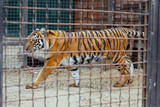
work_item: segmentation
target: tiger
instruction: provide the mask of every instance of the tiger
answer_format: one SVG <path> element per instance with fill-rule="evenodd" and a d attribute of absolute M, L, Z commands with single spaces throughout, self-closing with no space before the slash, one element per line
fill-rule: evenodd
<path fill-rule="evenodd" d="M 48 55 L 44 65 L 42 69 L 39 73 L 36 79 L 32 82 L 26 85 L 26 89 L 34 88 L 34 89 L 39 87 L 39 84 L 46 80 L 50 73 L 51 74 L 56 68 L 56 66 L 64 65 L 67 70 L 70 71 L 70 75 L 74 78 L 74 83 L 69 85 L 71 87 L 79 87 L 80 85 L 80 73 L 78 65 L 81 64 L 89 64 L 97 61 L 103 57 L 111 59 L 113 63 L 117 64 L 121 75 L 124 75 L 122 79 L 122 81 L 119 81 L 115 82 L 114 86 L 117 87 L 122 87 L 126 84 L 131 84 L 133 81 L 133 76 L 134 68 L 133 63 L 130 59 L 126 57 L 126 51 L 124 50 L 128 50 L 132 48 L 133 46 L 132 47 L 133 42 L 131 38 L 143 37 L 145 32 L 141 32 L 127 28 L 123 27 L 119 27 L 117 28 L 113 28 L 101 30 L 90 30 L 74 32 L 67 32 L 60 30 L 48 30 L 44 28 L 34 30 L 29 36 L 28 35 L 27 42 L 25 48 L 26 51 L 29 51 L 44 50 L 48 52 Z"/>

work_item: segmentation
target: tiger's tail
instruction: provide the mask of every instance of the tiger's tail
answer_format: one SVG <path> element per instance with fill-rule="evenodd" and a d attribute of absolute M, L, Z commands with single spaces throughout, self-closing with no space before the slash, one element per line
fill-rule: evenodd
<path fill-rule="evenodd" d="M 144 32 L 136 31 L 131 29 L 125 28 L 121 28 L 119 29 L 126 33 L 129 38 L 144 38 Z"/>

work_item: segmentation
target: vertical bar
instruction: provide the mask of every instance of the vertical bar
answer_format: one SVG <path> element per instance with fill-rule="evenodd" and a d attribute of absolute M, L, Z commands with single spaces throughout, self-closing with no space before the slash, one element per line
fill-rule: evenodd
<path fill-rule="evenodd" d="M 19 99 L 19 105 L 18 106 L 20 107 L 21 105 L 21 84 L 20 86 L 21 82 L 21 76 L 20 72 L 21 73 L 19 68 L 18 72 L 19 80 L 19 91 L 18 95 Z M 19 8 L 20 6 L 19 13 L 19 18 L 20 16 L 19 22 L 22 22 L 22 11 L 21 6 L 22 8 L 21 3 L 23 1 L 19 0 Z M 19 45 L 21 45 L 21 39 L 22 37 L 21 38 L 22 34 L 21 36 L 22 31 L 21 33 L 22 28 L 22 24 L 20 24 L 19 27 Z"/>
<path fill-rule="evenodd" d="M 72 15 L 71 16 L 72 12 L 72 5 L 74 1 L 73 0 L 69 0 L 69 9 L 70 7 L 69 16 L 69 23 L 71 23 Z M 68 107 L 70 107 L 70 103 L 71 105 L 70 100 L 70 87 L 68 87 Z M 69 25 L 69 33 L 71 33 L 71 31 L 72 25 Z M 69 75 L 68 73 L 68 85 L 69 83 L 70 73 Z M 68 46 L 69 44 L 69 51 L 71 47 L 69 43 Z M 70 65 L 70 59 L 68 63 L 69 63 L 69 67 Z M 70 72 L 69 69 L 68 72 Z M 71 37 L 71 39 L 72 39 L 72 38 Z"/>
<path fill-rule="evenodd" d="M 109 11 L 113 11 L 114 7 L 113 9 L 113 4 L 114 0 L 108 0 L 108 5 Z M 112 17 L 112 13 L 107 13 L 109 14 L 108 17 L 109 15 L 108 22 L 110 24 L 112 24 L 112 20 L 113 22 Z"/>
<path fill-rule="evenodd" d="M 0 21 L 0 26 L 1 24 L 0 29 L 0 51 L 1 49 L 0 56 L 0 107 L 2 107 L 3 101 L 3 97 L 2 99 L 3 95 L 3 82 L 2 84 L 3 78 L 3 46 L 2 42 L 3 36 L 3 0 L 0 0 L 0 16 L 1 14 Z"/>
<path fill-rule="evenodd" d="M 80 7 L 81 5 L 80 10 L 81 8 L 80 15 L 80 31 L 84 30 L 83 29 L 82 23 L 84 23 L 82 21 L 83 17 L 83 13 L 82 8 L 83 10 L 83 4 L 85 4 L 81 1 L 83 0 L 80 1 Z M 79 107 L 81 107 L 81 86 L 79 89 Z M 80 66 L 79 69 L 79 75 L 81 75 L 81 68 Z M 78 85 L 81 85 L 81 76 L 80 77 L 80 84 Z M 80 38 L 78 38 L 78 41 L 80 41 Z M 80 51 L 81 51 L 81 46 L 79 50 Z M 78 53 L 80 54 L 81 52 Z M 79 63 L 79 65 L 80 65 L 80 64 Z"/>
<path fill-rule="evenodd" d="M 159 6 L 158 6 L 160 1 L 158 0 L 151 0 L 150 9 L 149 25 L 148 38 L 147 61 L 148 59 L 147 68 L 147 103 L 147 107 L 157 107 L 159 106 L 157 100 L 158 99 L 159 101 L 160 97 L 159 94 L 156 92 L 159 92 L 160 89 L 158 89 L 159 85 L 157 84 L 160 82 L 160 78 L 158 77 L 159 73 L 158 68 L 159 70 L 160 64 L 158 62 L 158 49 L 159 51 L 158 46 L 158 37 L 160 32 L 158 28 L 159 28 L 159 24 L 158 20 L 159 22 L 158 12 Z"/>
<path fill-rule="evenodd" d="M 143 61 L 142 59 L 142 55 L 143 55 L 141 51 L 142 44 L 142 40 L 138 40 L 138 44 L 137 42 L 138 46 L 137 49 L 138 47 L 138 54 L 137 52 L 138 56 L 137 54 L 137 60 L 138 62 Z M 141 3 L 141 0 L 138 4 L 138 9 L 139 13 L 143 13 L 142 1 Z M 138 88 L 137 97 L 137 107 L 140 103 L 140 99 L 139 101 L 140 97 L 139 99 L 140 95 L 140 91 Z M 138 72 L 138 74 L 137 78 L 138 76 L 137 80 L 138 80 L 138 85 L 137 83 L 138 87 L 142 84 L 139 82 L 140 80 L 140 72 Z M 142 17 L 140 14 L 138 17 L 138 23 L 141 24 L 142 24 Z M 141 32 L 142 31 L 142 27 L 138 26 L 138 31 Z M 142 64 L 138 64 L 137 67 L 138 65 L 138 71 L 140 70 Z"/>
<path fill-rule="evenodd" d="M 59 99 L 58 94 L 59 96 L 58 83 L 59 81 L 58 80 L 59 78 L 58 77 L 59 73 L 56 68 L 56 107 L 60 106 L 59 105 Z M 61 11 L 59 10 L 58 9 L 57 23 L 57 29 L 59 32 L 60 28 L 60 24 L 59 26 L 60 20 L 60 15 Z M 58 57 L 59 55 L 58 50 L 59 52 L 58 47 L 56 51 L 57 51 L 56 55 L 57 53 L 56 57 L 57 55 L 57 62 L 59 61 Z M 58 0 L 58 8 L 62 7 L 61 6 L 61 0 Z M 59 41 L 57 38 L 57 48 L 59 45 Z M 56 66 L 58 66 L 58 63 L 57 64 Z M 59 33 L 58 34 L 59 36 Z"/>
<path fill-rule="evenodd" d="M 46 103 L 47 105 L 46 100 L 46 72 L 44 72 L 44 79 L 45 77 L 44 82 L 44 107 L 47 107 Z M 46 9 L 45 12 L 46 19 L 45 20 L 46 24 L 45 27 L 47 30 L 48 26 L 47 27 L 48 19 L 48 0 L 45 0 Z M 36 3 L 37 4 L 37 0 Z M 37 5 L 35 6 L 37 7 Z M 37 14 L 37 10 L 36 13 Z M 36 15 L 36 16 L 37 16 L 38 15 Z"/>
<path fill-rule="evenodd" d="M 147 13 L 149 12 L 149 5 L 148 7 L 149 3 L 150 2 L 145 2 L 145 9 L 144 9 L 146 14 Z M 147 98 L 146 97 L 146 88 L 143 88 L 142 91 L 142 98 Z M 147 34 L 148 26 L 145 26 L 144 29 L 145 35 L 144 33 L 144 38 L 147 38 L 148 35 Z M 142 81 L 143 79 L 142 83 L 144 83 L 141 85 L 146 86 L 146 76 L 143 76 L 143 77 Z M 146 50 L 147 50 L 147 42 L 145 39 L 143 42 L 144 46 L 143 49 Z M 144 24 L 148 24 L 148 16 L 144 16 Z M 144 63 L 143 66 L 143 72 L 144 70 L 143 74 L 146 74 L 146 63 Z M 147 58 L 146 59 L 147 55 L 146 57 L 147 53 L 145 51 L 143 54 L 143 60 L 144 62 Z M 144 99 L 142 102 L 142 107 L 146 107 L 146 99 Z"/>
<path fill-rule="evenodd" d="M 22 34 L 23 38 L 27 36 L 28 34 L 28 25 L 26 24 L 22 24 Z M 28 22 L 28 9 L 23 9 L 22 20 L 22 22 Z M 24 55 L 23 60 L 23 66 L 24 68 L 27 67 L 27 55 Z M 23 2 L 23 6 L 26 7 L 28 7 L 28 0 L 24 0 Z M 25 42 L 23 42 L 23 46 L 24 48 L 25 46 Z M 25 49 L 23 48 L 23 52 Z"/>
<path fill-rule="evenodd" d="M 157 92 L 156 96 L 157 94 L 157 99 L 156 97 L 157 101 L 156 103 L 158 107 L 159 104 L 160 106 L 160 78 L 159 80 L 160 76 L 160 48 L 158 48 L 158 53 L 157 58 L 158 56 L 157 61 L 158 59 L 157 64 L 158 67 L 157 72 L 157 89 L 156 94 Z M 159 31 L 157 35 L 157 42 L 158 40 L 157 46 L 160 46 L 160 33 L 159 35 L 160 31 L 160 18 L 159 20 L 160 16 L 160 8 L 159 4 L 160 5 L 160 1 L 159 2 L 159 3 L 158 7 L 159 5 L 158 10 L 158 24 L 157 22 L 158 26 L 158 31 Z"/>
<path fill-rule="evenodd" d="M 32 31 L 36 30 L 35 29 L 35 25 L 36 27 L 35 22 L 37 22 L 35 17 L 36 17 L 35 13 L 38 12 L 34 9 L 31 11 L 33 12 L 32 23 Z M 35 97 L 34 94 L 35 96 L 34 91 L 32 88 L 32 107 L 36 106 L 35 105 L 34 98 Z M 33 71 L 34 68 L 33 67 L 35 62 L 34 61 L 34 54 L 32 54 L 32 58 L 31 61 L 32 67 L 31 65 Z M 37 0 L 33 0 L 32 3 L 33 1 L 33 6 L 32 4 L 33 8 L 38 6 L 34 6 L 37 4 Z M 34 80 L 34 73 L 32 73 L 32 83 Z"/>
<path fill-rule="evenodd" d="M 23 9 L 22 20 L 22 22 L 28 22 L 28 9 Z M 28 24 L 22 24 L 22 36 L 24 37 L 25 36 L 26 37 L 28 33 Z M 23 3 L 23 7 L 28 7 L 28 0 L 24 0 Z"/>
<path fill-rule="evenodd" d="M 140 40 L 138 40 L 138 51 L 139 49 L 138 56 L 138 61 L 139 63 L 141 61 L 142 53 L 141 51 L 140 53 L 141 49 L 142 45 L 141 47 L 142 43 L 142 41 Z M 142 3 L 140 1 L 139 4 L 139 11 L 138 9 L 139 13 L 140 13 L 144 12 L 143 11 Z M 142 17 L 143 16 L 139 15 L 138 22 L 140 24 L 142 24 Z M 139 25 L 138 27 L 138 31 L 141 32 L 142 30 L 142 29 Z M 141 64 L 138 64 L 138 69 L 142 68 L 141 67 Z"/>
<path fill-rule="evenodd" d="M 7 84 L 7 74 L 8 73 L 4 72 L 4 76 L 5 74 L 4 79 L 5 90 L 4 91 L 5 95 L 4 102 L 5 102 L 4 106 L 7 107 L 7 105 L 8 93 L 7 95 L 8 88 L 6 84 Z M 6 22 L 3 26 L 5 30 L 5 34 L 4 34 L 6 38 L 8 34 L 8 25 Z M 5 46 L 4 50 L 4 54 L 5 53 L 3 57 L 6 62 L 7 56 L 6 54 L 6 50 L 7 46 L 6 48 L 7 43 L 5 43 L 4 48 Z M 7 21 L 8 11 L 7 7 L 5 10 L 4 16 L 3 16 L 5 20 L 6 21 Z M 5 6 L 8 6 L 8 0 L 6 0 L 3 2 Z M 7 68 L 7 64 L 5 62 L 4 64 L 4 68 Z M 0 22 L 1 22 L 1 21 L 0 20 Z M 1 36 L 0 35 L 0 37 L 1 37 Z M 6 69 L 6 71 L 7 71 L 7 70 Z"/>
<path fill-rule="evenodd" d="M 46 24 L 45 28 L 47 29 L 48 28 L 47 24 L 48 20 L 48 1 L 46 0 L 46 21 L 45 19 Z"/>

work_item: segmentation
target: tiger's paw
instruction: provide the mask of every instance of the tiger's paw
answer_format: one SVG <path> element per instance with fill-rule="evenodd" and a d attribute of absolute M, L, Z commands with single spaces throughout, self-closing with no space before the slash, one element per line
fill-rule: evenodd
<path fill-rule="evenodd" d="M 79 83 L 77 86 L 74 82 L 73 84 L 70 84 L 69 87 L 79 87 Z"/>
<path fill-rule="evenodd" d="M 26 89 L 37 89 L 38 88 L 38 84 L 31 83 L 26 85 Z"/>
<path fill-rule="evenodd" d="M 114 85 L 114 87 L 122 87 L 124 86 L 117 81 Z"/>
<path fill-rule="evenodd" d="M 131 84 L 133 82 L 133 78 L 134 77 L 130 78 L 127 80 L 127 84 Z"/>

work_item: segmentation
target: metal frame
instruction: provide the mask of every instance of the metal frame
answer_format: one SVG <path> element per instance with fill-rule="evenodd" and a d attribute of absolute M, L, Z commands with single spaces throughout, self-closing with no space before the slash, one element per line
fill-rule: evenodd
<path fill-rule="evenodd" d="M 160 103 L 160 48 L 157 46 L 160 46 L 160 18 L 160 1 L 158 0 L 151 0 L 150 9 L 149 25 L 148 33 L 148 42 L 147 61 L 147 89 L 146 96 L 147 94 L 146 102 L 146 106 L 149 107 L 158 107 Z M 2 52 L 3 46 L 3 42 L 2 44 L 3 37 L 3 0 L 0 0 L 0 15 L 1 13 L 0 22 L 0 51 L 1 49 L 0 56 L 0 107 L 2 107 L 3 103 L 3 97 L 2 99 L 3 93 L 3 78 L 2 80 L 3 74 L 3 50 Z M 22 23 L 20 21 L 19 24 L 33 24 L 25 22 L 25 18 Z M 57 24 L 57 23 L 49 23 L 45 22 L 47 23 L 34 23 L 36 24 Z M 78 9 L 77 10 L 78 11 L 90 11 L 92 10 Z M 148 25 L 139 24 L 137 25 L 133 25 L 136 26 L 148 26 Z M 80 24 L 76 24 L 69 23 L 65 25 L 78 25 Z M 106 11 L 109 13 L 117 13 L 114 11 Z M 14 7 L 4 6 L 6 8 L 16 8 Z M 10 22 L 8 21 L 4 23 L 15 23 L 15 22 Z M 20 7 L 23 8 L 29 9 L 28 7 Z M 32 8 L 35 9 L 44 9 L 42 8 Z M 106 25 L 113 25 L 111 24 L 103 24 Z M 125 12 L 124 14 L 130 14 L 126 12 Z M 64 25 L 63 23 L 59 23 L 59 25 L 63 24 Z M 75 11 L 77 9 L 71 9 Z M 85 25 L 90 25 L 88 24 L 82 24 Z M 95 25 L 100 25 L 98 24 L 92 24 Z M 60 10 L 64 10 L 66 9 L 62 9 Z M 131 25 L 127 25 L 125 26 L 129 26 Z M 67 10 L 70 11 L 70 9 Z M 115 25 L 118 26 L 118 25 L 119 24 Z M 94 11 L 97 12 L 99 11 Z M 140 0 L 142 1 L 144 0 Z M 143 13 L 142 15 L 144 15 Z"/>
<path fill-rule="evenodd" d="M 150 9 L 149 25 L 148 36 L 148 44 L 147 61 L 148 59 L 147 68 L 147 99 L 146 106 L 149 107 L 159 107 L 160 101 L 160 68 L 160 50 L 159 48 L 160 44 L 159 39 L 160 41 L 160 18 L 160 5 L 159 7 L 160 1 L 158 0 L 151 0 Z"/>
<path fill-rule="evenodd" d="M 3 46 L 2 42 L 3 36 L 3 0 L 0 0 L 0 12 L 1 16 L 0 19 L 0 51 L 1 49 L 0 56 L 0 107 L 2 107 L 3 101 Z"/>

